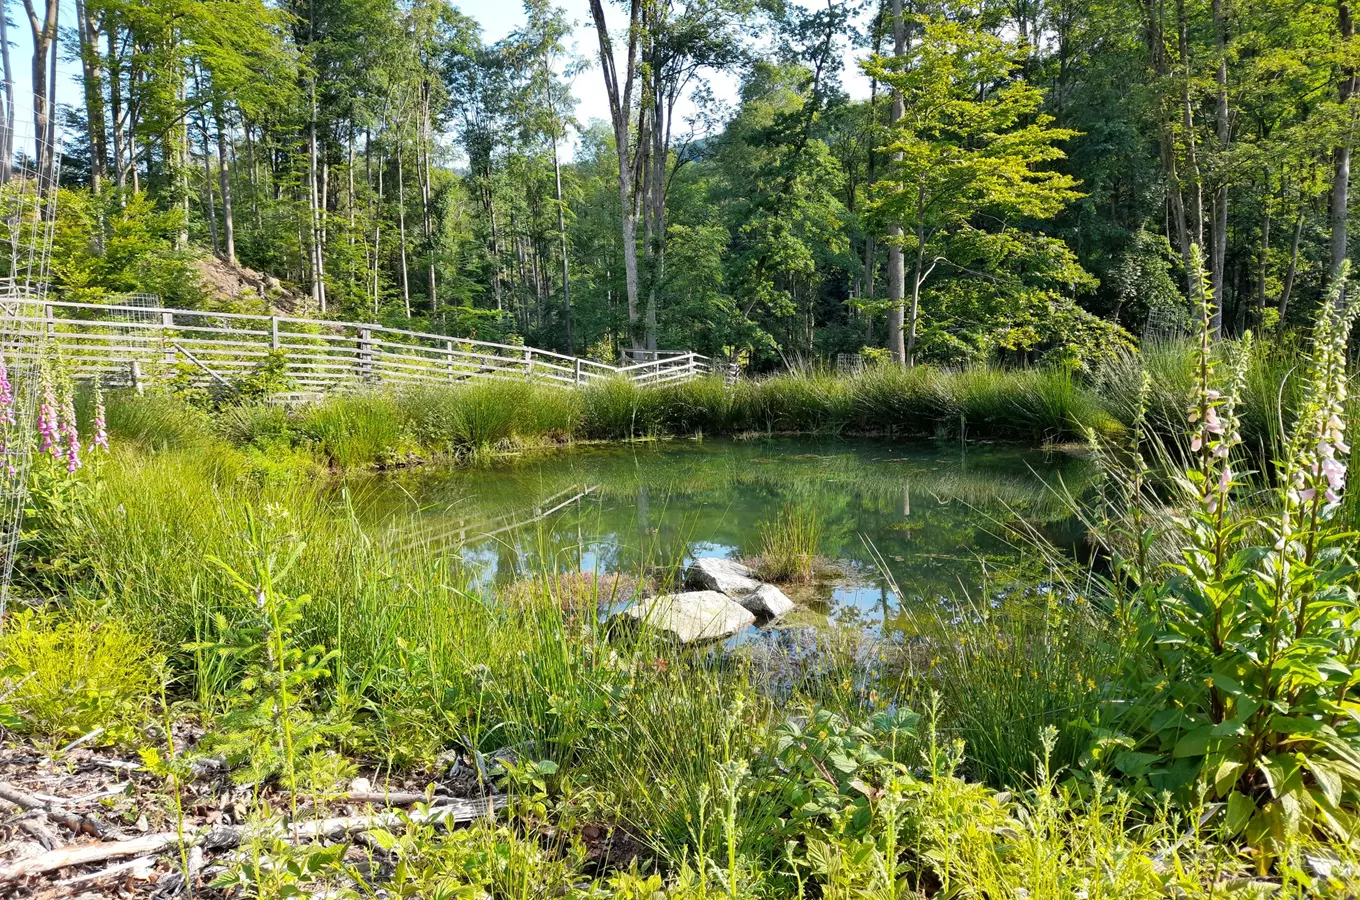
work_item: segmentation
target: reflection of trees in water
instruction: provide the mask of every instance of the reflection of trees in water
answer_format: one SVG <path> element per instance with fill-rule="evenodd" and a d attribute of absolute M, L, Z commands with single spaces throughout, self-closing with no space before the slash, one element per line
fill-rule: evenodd
<path fill-rule="evenodd" d="M 497 536 L 493 562 L 499 572 L 561 571 L 581 565 L 582 553 L 592 554 L 597 569 L 630 572 L 677 562 L 696 541 L 750 552 L 757 550 L 759 527 L 789 503 L 814 509 L 822 525 L 822 555 L 845 560 L 870 575 L 873 565 L 866 538 L 883 557 L 906 597 L 930 599 L 978 591 L 1015 574 L 1017 551 L 1006 532 L 1009 523 L 1053 524 L 1067 517 L 1064 492 L 1078 493 L 1090 482 L 1093 468 L 1080 459 L 991 446 L 944 453 L 930 447 L 900 448 L 881 443 L 815 444 L 804 441 L 777 440 L 749 442 L 670 442 L 635 447 L 588 448 L 457 473 L 405 475 L 383 481 L 370 513 L 388 529 L 408 528 L 413 516 L 424 530 L 461 518 L 512 519 L 546 499 L 589 485 L 595 490 L 545 519 Z"/>

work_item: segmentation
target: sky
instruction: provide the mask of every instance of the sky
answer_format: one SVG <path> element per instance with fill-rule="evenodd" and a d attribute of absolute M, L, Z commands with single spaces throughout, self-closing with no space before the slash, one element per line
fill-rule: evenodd
<path fill-rule="evenodd" d="M 575 24 L 574 32 L 568 40 L 568 51 L 590 63 L 572 79 L 572 92 L 577 102 L 576 119 L 584 125 L 594 119 L 608 120 L 608 101 L 598 64 L 598 46 L 587 0 L 556 0 Z M 29 71 L 32 48 L 30 28 L 20 0 L 0 0 L 9 12 L 13 64 L 20 122 L 31 121 L 31 80 Z M 503 39 L 526 21 L 520 0 L 455 0 L 455 5 L 482 25 L 483 41 L 489 44 Z M 77 105 L 82 103 L 79 62 L 69 56 L 70 47 L 63 47 L 58 62 L 57 100 L 60 104 Z M 842 85 L 852 98 L 868 97 L 869 83 L 856 64 L 856 60 L 865 55 L 863 50 L 846 47 L 842 62 Z M 716 100 L 734 105 L 738 94 L 739 83 L 736 73 L 706 73 Z M 75 22 L 75 0 L 61 0 L 60 22 L 63 40 L 75 37 L 66 30 Z M 626 10 L 616 3 L 606 2 L 606 13 L 611 29 L 620 29 L 626 22 Z M 677 111 L 679 121 L 694 110 L 693 105 L 685 101 Z M 807 7 L 820 6 L 827 0 L 792 0 Z"/>

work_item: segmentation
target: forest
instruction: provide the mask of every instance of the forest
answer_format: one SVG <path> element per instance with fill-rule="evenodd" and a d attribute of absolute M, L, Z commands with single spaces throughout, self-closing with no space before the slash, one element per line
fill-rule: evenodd
<path fill-rule="evenodd" d="M 269 275 L 318 315 L 419 324 L 438 333 L 518 342 L 612 361 L 622 348 L 685 349 L 740 359 L 758 371 L 833 359 L 839 354 L 937 364 L 1040 361 L 1080 367 L 1149 336 L 1183 334 L 1193 322 L 1191 248 L 1201 247 L 1213 290 L 1215 333 L 1265 332 L 1308 319 L 1346 254 L 1356 54 L 1349 3 L 1263 0 L 1011 0 L 803 4 L 773 0 L 652 0 L 564 9 L 543 0 L 526 2 L 524 24 L 500 42 L 484 41 L 474 11 L 444 0 L 81 0 L 67 22 L 57 0 L 24 0 L 34 40 L 32 115 L 41 136 L 59 122 L 65 140 L 55 286 L 80 300 L 145 291 L 182 305 L 210 302 L 184 273 L 185 255 L 209 253 Z M 610 120 L 577 121 L 570 76 L 603 82 Z M 82 97 L 59 105 L 44 87 L 58 57 L 80 61 Z M 872 86 L 868 98 L 850 99 L 842 61 L 849 52 Z M 593 25 L 595 44 L 577 46 L 570 38 L 577 22 Z M 719 76 L 740 84 L 732 103 L 712 89 Z M 29 97 L 4 99 L 28 118 Z"/>

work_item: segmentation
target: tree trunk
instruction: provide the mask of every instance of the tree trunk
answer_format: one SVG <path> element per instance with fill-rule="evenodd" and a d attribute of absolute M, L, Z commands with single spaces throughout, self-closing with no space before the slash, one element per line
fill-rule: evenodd
<path fill-rule="evenodd" d="M 1350 108 L 1350 101 L 1356 89 L 1357 73 L 1353 68 L 1344 68 L 1338 88 L 1338 97 L 1342 105 L 1347 107 L 1347 114 L 1351 123 L 1342 141 L 1333 151 L 1333 173 L 1330 203 L 1330 254 L 1329 281 L 1337 278 L 1348 255 L 1348 216 L 1351 137 L 1355 115 Z M 1348 0 L 1338 0 L 1338 21 L 1340 36 L 1344 42 L 1349 43 L 1356 32 Z"/>
<path fill-rule="evenodd" d="M 56 0 L 46 0 L 43 17 L 39 17 L 34 0 L 24 0 L 24 6 L 29 19 L 33 42 L 33 50 L 31 70 L 33 98 L 35 157 L 39 179 L 39 189 L 44 192 L 55 180 L 55 172 L 50 171 L 54 158 L 50 151 L 54 142 L 55 112 L 55 80 L 60 2 Z M 49 56 L 52 75 L 49 81 Z"/>
<path fill-rule="evenodd" d="M 1215 337 L 1221 336 L 1224 297 L 1228 218 L 1228 179 L 1224 166 L 1219 166 L 1213 205 L 1214 218 L 1212 256 L 1212 280 L 1215 300 L 1211 320 L 1211 329 Z M 1216 134 L 1219 154 L 1226 155 L 1231 139 L 1227 78 L 1227 17 L 1224 0 L 1212 0 L 1216 55 L 1218 62 L 1215 79 L 1216 89 Z"/>
<path fill-rule="evenodd" d="M 404 174 L 403 151 L 400 134 L 398 134 L 397 149 L 398 211 L 400 255 L 400 267 L 404 310 L 406 318 L 411 318 L 408 264 L 408 250 L 406 226 L 406 212 L 404 194 Z"/>
<path fill-rule="evenodd" d="M 887 268 L 889 308 L 888 331 L 888 347 L 893 361 L 902 365 L 912 365 L 918 311 L 917 294 L 914 290 L 910 322 L 910 340 L 904 334 L 904 311 L 905 277 L 904 254 L 902 244 L 903 230 L 900 224 L 895 223 L 890 227 Z M 906 37 L 902 0 L 892 0 L 894 45 L 894 54 L 899 57 L 906 52 Z M 894 91 L 891 109 L 891 123 L 897 123 L 905 114 L 904 100 L 899 92 Z M 894 161 L 902 161 L 901 152 L 894 154 Z M 923 249 L 918 246 L 918 258 Z"/>
<path fill-rule="evenodd" d="M 212 168 L 208 129 L 206 115 L 200 113 L 199 120 L 201 135 L 201 146 L 205 179 L 204 184 L 205 216 L 209 229 L 214 255 L 221 257 L 222 255 L 214 196 Z"/>
<path fill-rule="evenodd" d="M 234 267 L 237 263 L 235 243 L 233 205 L 227 144 L 227 128 L 222 105 L 220 100 L 214 100 L 214 114 L 217 131 L 217 150 L 219 170 L 220 193 L 222 202 L 224 253 L 226 261 Z"/>
<path fill-rule="evenodd" d="M 107 63 L 109 76 L 110 122 L 113 150 L 112 164 L 115 184 L 121 192 L 126 186 L 127 172 L 125 162 L 122 123 L 123 112 L 122 93 L 122 66 L 118 45 L 116 24 L 111 20 L 106 25 Z"/>
<path fill-rule="evenodd" d="M 100 194 L 106 173 L 107 146 L 104 114 L 103 77 L 98 48 L 100 31 L 97 16 L 91 12 L 85 0 L 76 0 L 77 30 L 79 38 L 85 100 L 90 147 L 91 188 L 95 194 Z"/>
<path fill-rule="evenodd" d="M 1304 221 L 1304 209 L 1300 209 L 1297 216 L 1293 233 L 1290 260 L 1284 280 L 1278 304 L 1279 316 L 1279 327 L 1283 329 L 1289 302 L 1296 276 Z"/>
<path fill-rule="evenodd" d="M 428 290 L 432 313 L 438 309 L 437 272 L 434 253 L 435 240 L 432 211 L 431 160 L 433 149 L 433 139 L 430 106 L 430 84 L 426 79 L 422 84 L 422 115 L 421 138 L 418 144 L 418 163 L 421 192 L 423 237 L 426 245 Z"/>
<path fill-rule="evenodd" d="M 640 39 L 643 0 L 631 0 L 631 8 L 625 76 L 621 84 L 617 71 L 610 37 L 601 0 L 589 0 L 599 43 L 601 64 L 610 106 L 618 168 L 618 184 L 621 218 L 620 226 L 624 263 L 628 318 L 633 349 L 642 349 L 639 331 L 637 236 L 638 198 L 633 190 L 636 160 L 631 150 L 630 116 L 632 107 L 632 95 L 637 73 L 638 43 Z M 650 118 L 644 102 L 637 138 L 639 148 L 647 148 L 650 137 L 647 128 Z"/>
<path fill-rule="evenodd" d="M 1191 76 L 1189 54 L 1188 27 L 1184 0 L 1178 0 L 1178 39 L 1182 68 L 1182 124 L 1186 145 L 1187 166 L 1190 171 L 1191 211 L 1190 243 L 1204 249 L 1204 218 L 1202 181 L 1197 153 L 1190 88 Z M 1187 269 L 1187 278 L 1193 280 L 1198 276 Z M 1192 283 L 1190 289 L 1192 295 L 1197 289 Z"/>
<path fill-rule="evenodd" d="M 1267 282 L 1269 271 L 1269 259 L 1272 213 L 1268 197 L 1265 202 L 1265 212 L 1263 217 L 1258 274 L 1258 322 L 1263 317 L 1267 304 Z M 1270 181 L 1267 177 L 1267 188 Z"/>
<path fill-rule="evenodd" d="M 374 217 L 375 225 L 373 278 L 373 308 L 376 316 L 379 310 L 379 295 L 380 289 L 379 278 L 381 263 L 381 238 L 382 208 L 384 196 L 384 174 L 385 160 L 380 158 L 377 170 L 377 210 Z"/>
<path fill-rule="evenodd" d="M 4 105 L 3 116 L 0 120 L 0 184 L 8 183 L 11 177 L 14 151 L 15 103 L 14 78 L 8 37 L 7 16 L 0 6 L 0 59 L 3 65 L 4 92 L 3 90 Z"/>

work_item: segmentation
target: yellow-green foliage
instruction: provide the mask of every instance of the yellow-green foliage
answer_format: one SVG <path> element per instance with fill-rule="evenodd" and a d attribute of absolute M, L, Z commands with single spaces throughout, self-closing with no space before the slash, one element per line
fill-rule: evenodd
<path fill-rule="evenodd" d="M 53 741 L 72 739 L 102 727 L 111 738 L 125 737 L 142 718 L 161 683 L 161 659 L 149 649 L 147 638 L 116 618 L 74 617 L 24 610 L 8 614 L 0 640 L 0 670 L 5 671 L 8 685 L 0 689 L 0 696 L 19 729 Z"/>

